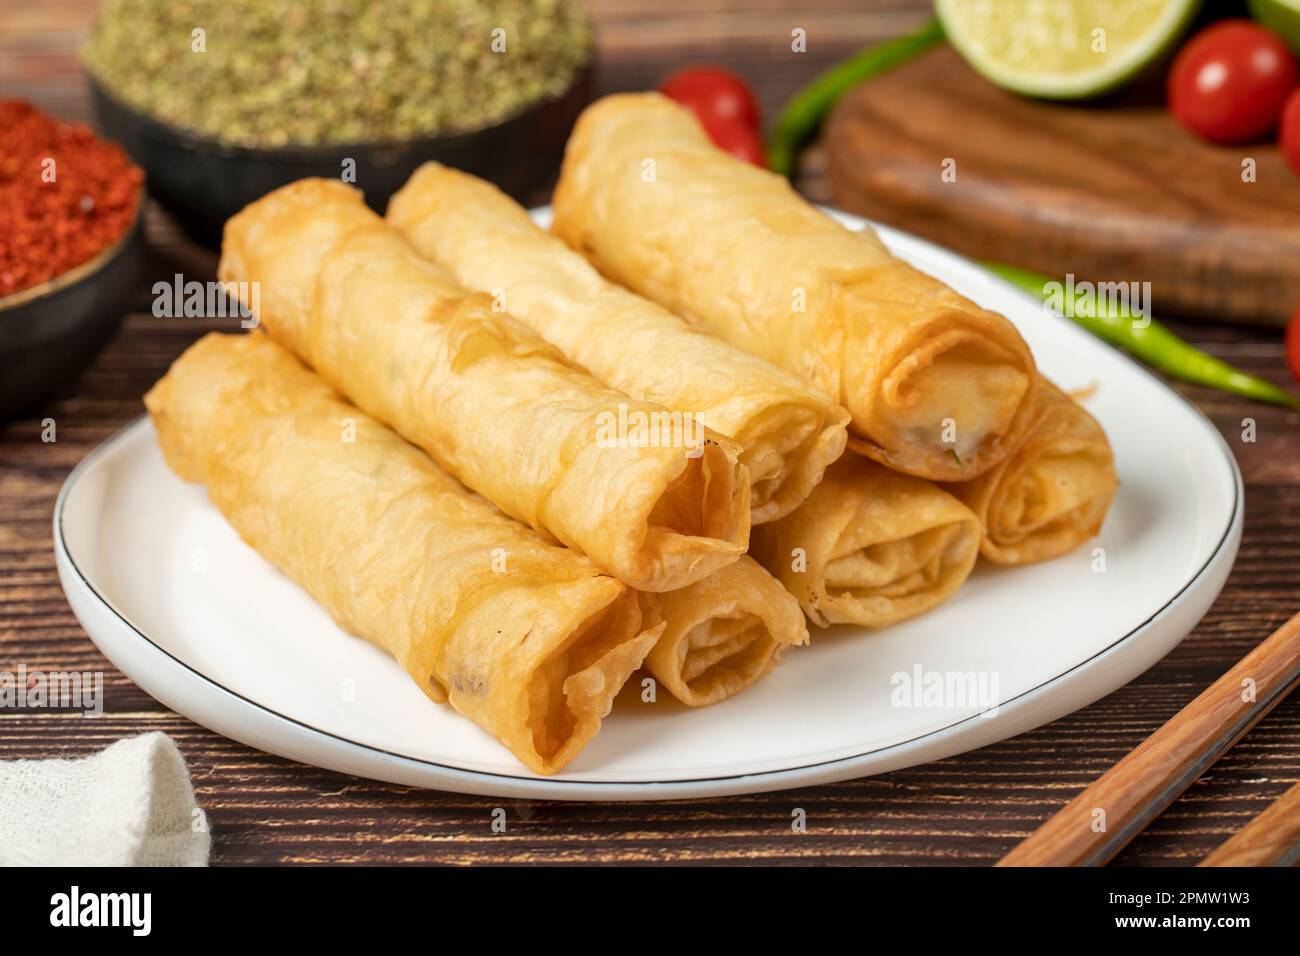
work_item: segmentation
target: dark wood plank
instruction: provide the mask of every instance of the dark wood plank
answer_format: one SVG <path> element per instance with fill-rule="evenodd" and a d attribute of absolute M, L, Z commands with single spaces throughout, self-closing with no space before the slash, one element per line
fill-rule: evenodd
<path fill-rule="evenodd" d="M 214 830 L 213 863 L 348 862 L 426 863 L 633 862 L 990 865 L 1183 706 L 1294 612 L 1300 600 L 1300 416 L 1194 387 L 1176 386 L 1211 417 L 1238 455 L 1247 483 L 1246 529 L 1240 557 L 1220 600 L 1181 646 L 1139 679 L 1086 709 L 1010 741 L 934 764 L 830 786 L 746 797 L 664 804 L 573 804 L 504 802 L 380 784 L 281 760 L 214 734 L 164 708 L 109 665 L 76 623 L 56 581 L 50 531 L 54 497 L 68 472 L 89 450 L 142 412 L 141 395 L 188 344 L 221 322 L 153 319 L 145 286 L 121 333 L 79 383 L 23 420 L 0 424 L 0 668 L 102 670 L 107 713 L 100 717 L 0 710 L 0 759 L 86 755 L 126 735 L 161 729 L 179 742 Z M 600 28 L 603 90 L 639 88 L 689 60 L 719 61 L 749 76 L 768 115 L 807 77 L 866 43 L 909 29 L 928 13 L 929 0 L 818 0 L 788 14 L 778 0 L 600 0 L 592 5 Z M 1134 866 L 1197 862 L 1300 778 L 1300 698 L 1281 705 L 1129 847 L 1117 862 Z M 97 0 L 45 0 L 0 6 L 0 95 L 22 95 L 71 118 L 90 118 L 75 54 Z M 1213 353 L 1274 381 L 1287 381 L 1276 332 L 1174 323 L 1176 329 Z M 203 280 L 213 274 L 215 257 L 187 243 L 156 208 L 148 218 L 152 281 L 179 273 Z M 801 186 L 814 197 L 825 198 L 824 158 L 815 148 L 803 157 Z M 809 53 L 791 56 L 785 39 L 797 24 L 809 29 Z M 507 833 L 491 833 L 490 812 L 499 804 L 507 809 Z M 807 811 L 808 833 L 793 834 L 789 822 L 793 808 Z M 58 442 L 42 443 L 40 421 L 56 420 Z M 1258 441 L 1241 442 L 1241 420 L 1256 419 Z"/>
<path fill-rule="evenodd" d="M 1249 653 L 1156 732 L 1123 757 L 999 862 L 999 866 L 1092 866 L 1105 864 L 1173 802 L 1202 772 L 1248 734 L 1253 727 L 1300 684 L 1300 617 L 1298 613 Z M 1097 826 L 1096 813 L 1105 813 L 1104 826 Z"/>
<path fill-rule="evenodd" d="M 1296 785 L 1271 804 L 1199 864 L 1203 866 L 1226 867 L 1261 866 L 1290 866 L 1300 862 L 1300 785 Z"/>

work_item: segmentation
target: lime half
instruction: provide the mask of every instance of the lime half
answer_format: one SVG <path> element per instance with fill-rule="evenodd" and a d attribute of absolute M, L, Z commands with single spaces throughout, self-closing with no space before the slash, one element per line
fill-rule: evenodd
<path fill-rule="evenodd" d="M 1300 0 L 1250 0 L 1249 6 L 1252 16 L 1262 25 L 1277 33 L 1296 51 L 1300 54 Z"/>
<path fill-rule="evenodd" d="M 1171 49 L 1199 7 L 1199 0 L 936 0 L 936 11 L 951 42 L 975 70 L 999 87 L 1032 96 L 1063 99 L 1085 98 L 1111 90 Z"/>

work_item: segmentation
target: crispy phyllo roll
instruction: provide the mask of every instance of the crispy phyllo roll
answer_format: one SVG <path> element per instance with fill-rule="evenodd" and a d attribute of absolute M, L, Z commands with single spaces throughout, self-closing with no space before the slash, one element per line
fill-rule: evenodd
<path fill-rule="evenodd" d="M 258 283 L 260 325 L 354 403 L 427 452 L 440 466 L 508 514 L 582 551 L 621 580 L 642 590 L 664 591 L 686 586 L 735 561 L 745 549 L 749 528 L 749 482 L 735 442 L 707 429 L 684 428 L 663 406 L 637 401 L 599 382 L 498 306 L 488 294 L 468 292 L 440 267 L 423 260 L 399 234 L 365 206 L 358 191 L 332 180 L 304 180 L 273 192 L 236 215 L 226 224 L 220 268 L 222 280 Z"/>
<path fill-rule="evenodd" d="M 342 628 L 390 652 L 431 699 L 447 703 L 497 738 L 529 769 L 551 774 L 568 764 L 595 735 L 617 692 L 658 638 L 663 625 L 644 626 L 638 595 L 575 552 L 547 541 L 460 485 L 402 438 L 339 397 L 291 355 L 260 333 L 244 336 L 209 335 L 188 350 L 145 397 L 166 461 L 182 478 L 206 485 L 210 498 L 247 543 L 312 595 Z"/>
<path fill-rule="evenodd" d="M 423 255 L 447 268 L 463 286 L 500 297 L 508 310 L 600 380 L 635 398 L 663 405 L 739 442 L 751 485 L 752 523 L 757 524 L 779 519 L 799 505 L 845 448 L 848 412 L 792 374 L 694 328 L 665 309 L 604 279 L 583 257 L 537 226 L 523 208 L 487 181 L 430 162 L 418 170 L 390 203 L 387 217 Z"/>
<path fill-rule="evenodd" d="M 979 552 L 980 528 L 977 517 L 960 501 L 931 482 L 891 471 L 874 462 L 850 453 L 830 468 L 824 480 L 800 509 L 780 521 L 755 530 L 752 553 L 796 598 L 814 625 L 855 624 L 878 628 L 915 616 L 945 601 L 968 578 Z"/>
<path fill-rule="evenodd" d="M 976 512 L 983 527 L 982 556 L 997 564 L 1018 565 L 1049 559 L 1069 552 L 1097 533 L 1119 485 L 1112 451 L 1102 428 L 1085 409 L 1049 381 L 1040 377 L 1035 400 L 1034 413 L 1026 437 L 1007 459 L 975 480 L 946 486 Z"/>
<path fill-rule="evenodd" d="M 644 595 L 647 621 L 666 621 L 666 629 L 646 658 L 646 668 L 679 700 L 693 707 L 716 703 L 750 686 L 778 664 L 788 647 L 808 643 L 808 630 L 797 601 L 763 568 L 747 556 L 698 583 L 671 593 Z"/>
<path fill-rule="evenodd" d="M 982 308 L 892 255 L 872 231 L 850 231 L 797 195 L 785 179 L 718 150 L 690 112 L 657 94 L 621 94 L 604 98 L 585 110 L 571 138 L 554 200 L 554 231 L 607 275 L 702 328 L 817 385 L 852 414 L 849 447 L 895 469 L 934 480 L 968 480 L 1003 460 L 1027 426 L 1035 365 L 1025 342 L 1005 318 Z"/>

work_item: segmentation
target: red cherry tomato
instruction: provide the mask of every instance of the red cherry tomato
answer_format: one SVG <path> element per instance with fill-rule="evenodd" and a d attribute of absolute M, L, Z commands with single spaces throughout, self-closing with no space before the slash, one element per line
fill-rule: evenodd
<path fill-rule="evenodd" d="M 1288 95 L 1297 82 L 1297 65 L 1288 47 L 1276 34 L 1245 19 L 1229 19 L 1213 24 L 1195 35 L 1179 52 L 1168 75 L 1167 98 L 1171 111 L 1186 128 L 1207 140 L 1223 143 L 1244 142 L 1261 136 L 1274 127 Z"/>
<path fill-rule="evenodd" d="M 726 70 L 710 67 L 699 67 L 678 71 L 661 84 L 660 91 L 693 112 L 715 145 L 743 160 L 764 167 L 765 162 L 759 130 L 759 116 L 757 104 L 752 92 L 742 79 Z"/>
<path fill-rule="evenodd" d="M 756 129 L 748 124 L 735 119 L 716 118 L 703 124 L 710 138 L 718 147 L 742 160 L 764 168 L 766 164 L 761 141 Z"/>
<path fill-rule="evenodd" d="M 711 67 L 696 67 L 685 69 L 673 74 L 660 85 L 660 92 L 693 111 L 707 129 L 713 119 L 737 120 L 757 130 L 759 123 L 759 112 L 756 100 L 749 86 L 737 75 L 721 68 Z"/>
<path fill-rule="evenodd" d="M 1297 88 L 1286 102 L 1279 124 L 1279 140 L 1283 154 L 1293 170 L 1300 176 L 1300 88 Z"/>
<path fill-rule="evenodd" d="M 1288 366 L 1295 381 L 1300 384 L 1300 309 L 1290 319 L 1285 336 L 1285 349 Z"/>

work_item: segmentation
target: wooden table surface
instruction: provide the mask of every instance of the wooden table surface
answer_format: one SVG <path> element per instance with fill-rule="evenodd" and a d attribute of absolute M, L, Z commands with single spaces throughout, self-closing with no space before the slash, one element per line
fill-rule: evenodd
<path fill-rule="evenodd" d="M 1177 386 L 1217 424 L 1236 454 L 1246 480 L 1245 534 L 1238 561 L 1222 595 L 1195 631 L 1168 657 L 1132 683 L 1082 711 L 1003 743 L 937 763 L 841 784 L 754 796 L 664 804 L 527 804 L 397 787 L 291 763 L 223 738 L 166 709 L 111 667 L 78 625 L 57 582 L 50 533 L 53 501 L 68 472 L 88 451 L 142 412 L 141 395 L 189 343 L 214 326 L 202 320 L 158 320 L 148 313 L 147 285 L 121 333 L 78 384 L 28 418 L 0 425 L 0 669 L 104 671 L 106 711 L 97 719 L 48 711 L 0 710 L 0 759 L 86 755 L 126 735 L 159 729 L 173 736 L 187 758 L 200 802 L 212 822 L 212 863 L 349 862 L 759 861 L 785 863 L 990 864 L 1180 708 L 1300 607 L 1300 416 L 1198 388 Z M 704 59 L 729 65 L 751 78 L 769 118 L 787 95 L 831 61 L 918 23 L 928 5 L 922 0 L 820 0 L 791 15 L 773 0 L 603 0 L 592 7 L 600 27 L 601 90 L 645 88 L 676 65 Z M 1169 865 L 1195 863 L 1300 778 L 1300 697 L 1291 697 L 1191 789 L 1118 859 L 1121 864 Z M 24 96 L 58 115 L 87 120 L 90 112 L 76 55 L 95 1 L 44 0 L 0 8 L 0 96 Z M 1288 381 L 1277 332 L 1173 323 L 1177 331 L 1217 356 L 1279 383 Z M 156 208 L 148 218 L 153 277 L 208 278 L 216 257 L 186 243 Z M 804 160 L 800 184 L 813 196 L 825 195 L 815 149 Z M 794 26 L 808 30 L 808 53 L 792 55 L 787 42 Z M 40 418 L 57 421 L 57 443 L 41 442 Z M 492 810 L 507 807 L 507 832 L 492 833 Z M 791 812 L 807 811 L 807 833 L 791 832 Z M 1257 421 L 1257 442 L 1241 441 L 1242 419 Z"/>

